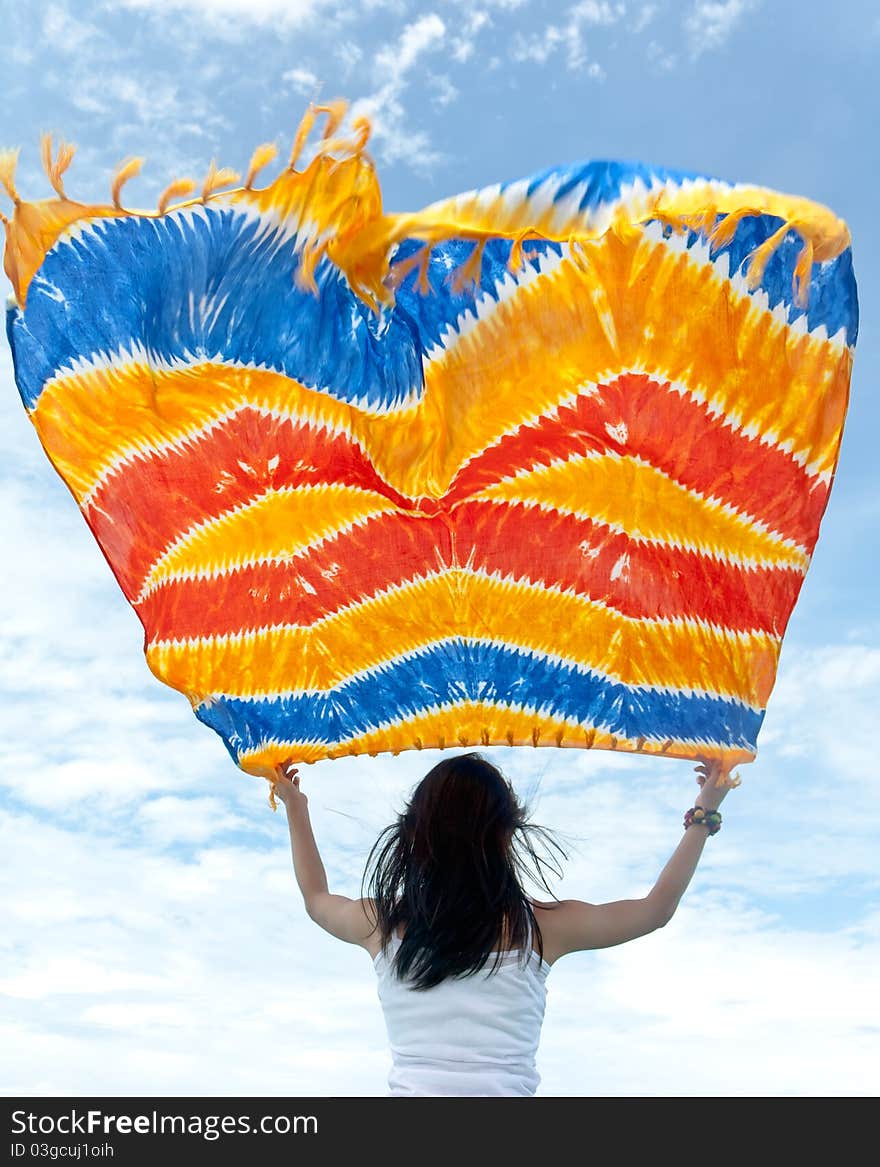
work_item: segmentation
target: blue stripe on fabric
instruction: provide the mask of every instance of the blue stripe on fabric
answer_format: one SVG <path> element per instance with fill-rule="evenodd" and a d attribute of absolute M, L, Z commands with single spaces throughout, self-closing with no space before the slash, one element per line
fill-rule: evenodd
<path fill-rule="evenodd" d="M 80 234 L 53 247 L 29 287 L 26 312 L 13 305 L 7 311 L 7 333 L 14 360 L 16 383 L 26 408 L 33 408 L 45 383 L 75 359 L 122 351 L 141 343 L 159 362 L 190 358 L 263 366 L 344 401 L 365 400 L 369 408 L 391 409 L 423 388 L 422 357 L 480 294 L 496 295 L 495 284 L 504 278 L 512 242 L 498 239 L 487 242 L 479 284 L 454 295 L 446 277 L 471 254 L 474 243 L 456 239 L 434 247 L 428 272 L 433 294 L 425 298 L 415 288 L 417 274 L 412 272 L 399 291 L 395 308 L 378 317 L 354 295 L 336 268 L 325 260 L 315 273 L 320 295 L 298 289 L 292 280 L 298 262 L 292 237 L 278 247 L 277 236 L 232 208 L 207 207 L 190 218 L 174 211 L 158 220 L 134 216 L 100 220 Z M 806 317 L 810 331 L 824 323 L 830 336 L 844 327 L 848 345 L 857 341 L 858 303 L 850 248 L 841 257 L 814 268 Z M 568 189 L 587 174 L 591 185 L 583 200 L 604 201 L 627 179 L 706 177 L 634 164 L 592 163 L 586 166 L 544 171 L 566 175 Z M 772 307 L 785 302 L 792 321 L 805 313 L 792 305 L 792 275 L 802 240 L 792 231 L 768 263 L 761 285 Z M 728 250 L 732 273 L 740 268 L 748 253 L 781 225 L 781 219 L 767 215 L 743 219 Z M 560 245 L 547 241 L 529 241 L 528 249 L 561 254 Z M 401 244 L 395 257 L 406 258 L 421 244 L 409 239 Z M 529 190 L 544 181 L 537 175 Z"/>
<path fill-rule="evenodd" d="M 834 260 L 814 267 L 806 311 L 793 304 L 793 272 L 804 241 L 792 230 L 768 263 L 759 288 L 768 294 L 770 309 L 783 302 L 790 308 L 788 318 L 791 323 L 806 314 L 809 331 L 824 324 L 830 337 L 844 327 L 847 345 L 855 345 L 858 334 L 858 297 L 850 247 Z M 582 181 L 587 184 L 578 208 L 583 213 L 619 198 L 623 186 L 640 178 L 648 188 L 654 180 L 680 182 L 686 180 L 729 181 L 699 172 L 653 166 L 637 162 L 603 160 L 563 167 L 549 167 L 529 180 L 527 193 L 530 198 L 553 177 L 561 182 L 554 195 L 554 202 L 560 201 Z M 730 255 L 730 273 L 738 271 L 749 253 L 782 225 L 783 219 L 770 215 L 743 218 L 731 243 L 712 252 L 713 259 L 726 250 Z M 694 232 L 688 234 L 688 247 L 699 236 Z M 512 181 L 501 185 L 502 192 L 516 183 Z"/>
<path fill-rule="evenodd" d="M 363 397 L 373 406 L 389 408 L 423 385 L 420 344 L 406 315 L 390 313 L 380 319 L 354 295 L 333 264 L 322 262 L 316 273 L 319 295 L 296 288 L 293 278 L 298 262 L 292 237 L 279 246 L 273 232 L 257 237 L 259 224 L 232 209 L 206 208 L 191 218 L 173 212 L 159 220 L 135 217 L 99 221 L 98 226 L 52 248 L 30 286 L 24 314 L 14 305 L 7 317 L 7 329 L 15 360 L 19 391 L 26 406 L 32 409 L 45 382 L 76 358 L 124 350 L 139 342 L 158 360 L 182 359 L 187 350 L 199 359 L 261 365 L 348 402 Z"/>
<path fill-rule="evenodd" d="M 712 181 L 712 177 L 699 172 L 654 166 L 635 161 L 593 160 L 588 162 L 576 163 L 565 166 L 552 166 L 541 171 L 528 180 L 527 194 L 530 198 L 547 182 L 555 178 L 559 180 L 560 186 L 554 197 L 557 202 L 579 183 L 586 183 L 587 189 L 579 205 L 581 211 L 618 200 L 623 186 L 639 179 L 649 188 L 654 180 L 680 182 L 686 179 Z M 523 180 L 512 180 L 501 184 L 502 192 Z"/>
<path fill-rule="evenodd" d="M 537 715 L 569 720 L 631 739 L 693 739 L 753 750 L 764 715 L 733 699 L 627 686 L 572 665 L 508 646 L 455 638 L 437 643 L 324 693 L 281 696 L 267 699 L 213 698 L 195 709 L 197 718 L 220 734 L 234 760 L 274 739 L 335 743 L 377 730 L 382 722 L 409 720 L 434 706 L 467 700 L 535 709 Z"/>
<path fill-rule="evenodd" d="M 858 297 L 850 247 L 832 261 L 814 267 L 809 290 L 809 302 L 806 310 L 794 305 L 793 275 L 796 263 L 804 244 L 802 237 L 791 229 L 768 262 L 759 286 L 767 295 L 771 310 L 781 303 L 789 306 L 788 320 L 792 322 L 806 314 L 808 331 L 825 324 L 829 336 L 834 336 L 842 326 L 849 346 L 856 343 L 858 332 Z M 751 252 L 782 226 L 783 219 L 772 214 L 741 219 L 731 244 L 711 250 L 713 260 L 726 251 L 729 255 L 731 275 L 741 270 Z M 700 236 L 690 231 L 687 240 L 689 246 Z"/>
<path fill-rule="evenodd" d="M 517 273 L 508 273 L 507 265 L 514 241 L 498 238 L 489 240 L 484 249 L 480 279 L 470 284 L 458 294 L 453 293 L 449 282 L 457 267 L 470 257 L 476 245 L 470 240 L 452 240 L 437 244 L 432 250 L 427 274 L 431 290 L 430 296 L 420 293 L 417 288 L 418 270 L 409 274 L 398 289 L 394 314 L 404 314 L 418 338 L 423 354 L 439 342 L 445 329 L 455 327 L 460 316 L 475 305 L 477 299 L 486 295 L 498 302 L 497 286 L 508 277 L 518 281 Z M 546 240 L 528 240 L 524 246 L 524 253 L 534 252 L 537 256 L 524 260 L 524 271 L 538 271 L 540 258 L 550 254 L 562 255 L 562 244 Z M 403 261 L 423 247 L 420 240 L 405 240 L 394 254 L 394 261 Z"/>

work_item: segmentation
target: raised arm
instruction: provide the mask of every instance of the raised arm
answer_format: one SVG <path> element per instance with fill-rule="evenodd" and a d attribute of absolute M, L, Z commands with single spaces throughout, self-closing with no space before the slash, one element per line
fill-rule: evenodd
<path fill-rule="evenodd" d="M 300 781 L 296 769 L 279 766 L 276 770 L 277 778 L 273 791 L 283 802 L 287 812 L 294 872 L 308 915 L 325 930 L 339 939 L 366 947 L 366 942 L 375 929 L 375 921 L 370 912 L 370 901 L 354 899 L 330 893 L 325 871 L 311 826 L 306 795 L 300 790 Z"/>
<path fill-rule="evenodd" d="M 650 892 L 643 898 L 617 901 L 596 905 L 577 900 L 566 900 L 553 905 L 537 906 L 536 917 L 542 932 L 546 960 L 551 963 L 565 953 L 614 946 L 647 934 L 665 925 L 672 917 L 696 869 L 709 833 L 707 827 L 697 824 L 687 828 Z M 701 790 L 694 805 L 708 811 L 717 809 L 732 784 L 719 762 L 704 762 L 696 767 Z"/>

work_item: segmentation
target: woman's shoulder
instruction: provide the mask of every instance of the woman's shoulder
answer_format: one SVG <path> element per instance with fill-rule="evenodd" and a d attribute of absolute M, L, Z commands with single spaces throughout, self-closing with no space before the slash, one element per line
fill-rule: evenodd
<path fill-rule="evenodd" d="M 558 958 L 570 951 L 564 940 L 563 935 L 569 915 L 571 905 L 577 902 L 568 900 L 541 901 L 530 899 L 536 922 L 540 930 L 543 950 L 543 958 L 551 967 Z"/>

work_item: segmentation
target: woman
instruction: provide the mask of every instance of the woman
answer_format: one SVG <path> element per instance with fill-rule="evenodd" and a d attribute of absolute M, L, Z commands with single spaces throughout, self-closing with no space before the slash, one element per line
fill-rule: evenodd
<path fill-rule="evenodd" d="M 539 1081 L 535 1058 L 545 1006 L 547 973 L 555 962 L 569 953 L 618 945 L 663 927 L 671 918 L 694 873 L 707 837 L 720 827 L 719 806 L 732 782 L 719 762 L 703 762 L 696 767 L 701 791 L 685 818 L 685 833 L 647 896 L 596 905 L 577 900 L 542 902 L 527 897 L 521 878 L 530 873 L 552 895 L 543 870 L 548 866 L 561 875 L 549 852 L 565 853 L 546 831 L 527 822 L 524 810 L 501 771 L 477 752 L 440 760 L 417 786 L 405 811 L 383 832 L 369 856 L 359 900 L 331 894 L 311 828 L 307 804 L 295 767 L 278 766 L 275 792 L 286 804 L 295 874 L 310 917 L 333 936 L 364 947 L 373 959 L 393 1057 L 390 1095 L 533 1095 Z M 544 858 L 535 849 L 533 838 L 543 844 Z"/>

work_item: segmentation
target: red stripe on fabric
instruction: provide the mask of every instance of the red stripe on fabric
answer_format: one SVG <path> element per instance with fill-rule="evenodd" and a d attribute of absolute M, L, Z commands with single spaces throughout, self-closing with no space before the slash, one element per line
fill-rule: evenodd
<path fill-rule="evenodd" d="M 690 489 L 716 499 L 754 517 L 785 538 L 790 538 L 811 553 L 815 545 L 831 484 L 809 476 L 795 460 L 782 451 L 729 428 L 721 415 L 712 416 L 707 406 L 644 374 L 624 374 L 550 415 L 507 436 L 473 460 L 459 473 L 447 495 L 447 501 L 460 501 L 524 467 L 533 469 L 576 454 L 611 451 L 623 455 L 636 455 Z"/>
<path fill-rule="evenodd" d="M 804 579 L 803 573 L 788 567 L 747 568 L 696 552 L 659 544 L 638 542 L 601 524 L 519 503 L 507 505 L 475 502 L 462 504 L 455 512 L 457 562 L 488 572 L 508 573 L 550 586 L 562 587 L 603 602 L 632 618 L 694 618 L 736 631 L 762 631 L 782 636 Z"/>
<path fill-rule="evenodd" d="M 165 580 L 137 606 L 151 641 L 229 634 L 280 623 L 307 624 L 384 589 L 449 565 L 495 572 L 531 583 L 566 588 L 637 618 L 693 617 L 733 630 L 770 632 L 782 636 L 804 578 L 793 569 L 765 568 L 750 570 L 692 552 L 634 541 L 599 524 L 521 504 L 464 503 L 450 516 L 384 515 L 373 518 L 306 554 L 283 563 L 242 567 L 212 579 Z M 431 612 L 424 613 L 426 635 L 431 631 Z"/>
<path fill-rule="evenodd" d="M 171 449 L 132 459 L 110 475 L 95 492 L 84 513 L 127 598 L 131 601 L 140 591 L 149 569 L 175 539 L 195 524 L 206 522 L 268 490 L 334 482 L 377 492 L 405 506 L 408 502 L 379 476 L 361 449 L 344 434 L 333 434 L 313 423 L 271 416 L 251 408 L 244 408 L 206 433 L 187 442 L 183 449 Z"/>
<path fill-rule="evenodd" d="M 223 635 L 279 623 L 307 625 L 355 601 L 363 600 L 381 590 L 450 563 L 452 557 L 451 538 L 443 519 L 403 514 L 373 518 L 306 554 L 281 563 L 249 565 L 212 578 L 164 581 L 136 607 L 152 641 L 193 636 Z"/>

